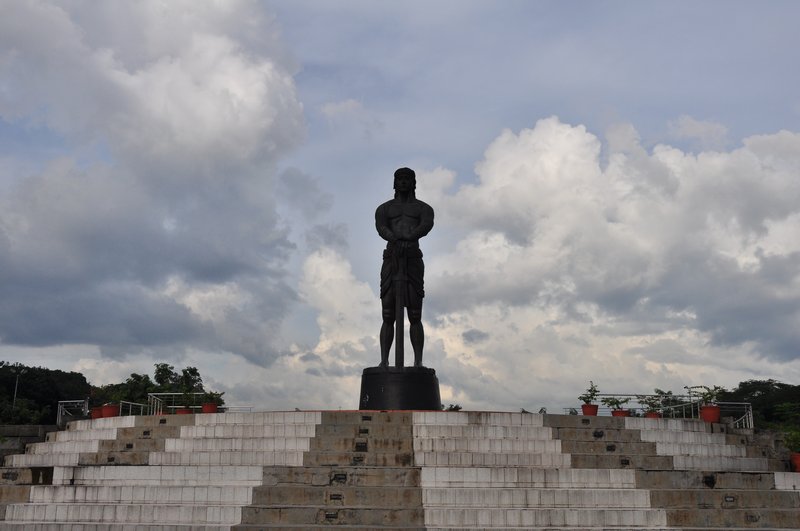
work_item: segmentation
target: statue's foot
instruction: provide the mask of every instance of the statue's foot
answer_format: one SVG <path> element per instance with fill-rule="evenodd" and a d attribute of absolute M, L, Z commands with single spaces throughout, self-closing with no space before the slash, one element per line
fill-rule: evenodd
<path fill-rule="evenodd" d="M 415 367 L 413 368 L 422 368 L 423 366 L 421 362 L 415 362 L 413 366 Z"/>
<path fill-rule="evenodd" d="M 386 361 L 381 361 L 378 367 L 385 369 L 389 368 L 388 367 L 388 362 Z"/>

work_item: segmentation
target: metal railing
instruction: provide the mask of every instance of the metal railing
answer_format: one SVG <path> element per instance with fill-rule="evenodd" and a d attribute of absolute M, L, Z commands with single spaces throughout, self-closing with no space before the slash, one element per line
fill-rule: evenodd
<path fill-rule="evenodd" d="M 77 400 L 59 401 L 57 408 L 57 416 L 56 423 L 60 428 L 66 425 L 69 420 L 75 420 L 88 417 L 89 413 L 89 399 L 87 398 L 83 400 Z"/>
<path fill-rule="evenodd" d="M 139 415 L 144 415 L 148 414 L 148 404 L 138 403 L 126 401 L 120 401 L 120 416 Z"/>
<path fill-rule="evenodd" d="M 163 393 L 148 393 L 147 411 L 151 414 L 173 413 L 178 409 L 200 410 L 202 406 L 202 397 L 208 394 L 200 392 L 193 393 L 161 392 Z M 226 405 L 220 408 L 226 412 L 251 412 L 254 406 L 232 406 Z"/>
<path fill-rule="evenodd" d="M 628 409 L 634 412 L 650 410 L 658 412 L 664 418 L 689 419 L 700 419 L 700 408 L 705 404 L 695 395 L 652 395 L 630 394 L 597 394 L 599 399 L 606 397 L 614 397 L 622 399 L 628 399 L 627 403 L 623 405 L 623 409 Z M 714 405 L 720 406 L 722 418 L 730 418 L 732 427 L 739 429 L 753 429 L 754 425 L 752 404 L 745 402 L 715 402 Z M 653 408 L 644 402 L 651 398 L 661 405 Z M 598 413 L 610 413 L 611 407 L 600 406 Z M 571 412 L 575 408 L 564 408 L 565 412 Z"/>

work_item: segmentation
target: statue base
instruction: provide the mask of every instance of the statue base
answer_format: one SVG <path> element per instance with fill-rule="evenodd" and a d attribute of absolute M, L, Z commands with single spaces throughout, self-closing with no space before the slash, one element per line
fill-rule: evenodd
<path fill-rule="evenodd" d="M 363 369 L 359 405 L 360 410 L 441 410 L 441 403 L 438 380 L 434 369 L 422 367 L 372 367 Z"/>

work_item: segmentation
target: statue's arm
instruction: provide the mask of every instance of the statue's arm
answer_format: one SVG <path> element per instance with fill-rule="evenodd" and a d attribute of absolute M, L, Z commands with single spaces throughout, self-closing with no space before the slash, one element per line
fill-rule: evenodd
<path fill-rule="evenodd" d="M 417 240 L 427 235 L 433 227 L 434 223 L 434 210 L 428 205 L 423 202 L 423 206 L 420 218 L 420 223 L 413 229 L 410 239 Z"/>
<path fill-rule="evenodd" d="M 380 205 L 377 209 L 375 215 L 376 230 L 381 237 L 389 242 L 393 242 L 398 239 L 389 226 L 389 219 L 386 214 L 384 205 Z"/>

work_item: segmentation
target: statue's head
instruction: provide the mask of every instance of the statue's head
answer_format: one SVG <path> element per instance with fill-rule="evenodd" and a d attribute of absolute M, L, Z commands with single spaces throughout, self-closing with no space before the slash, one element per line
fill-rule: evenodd
<path fill-rule="evenodd" d="M 406 167 L 398 168 L 394 173 L 394 188 L 396 191 L 407 192 L 415 190 L 416 184 L 415 172 L 411 169 Z"/>

